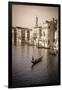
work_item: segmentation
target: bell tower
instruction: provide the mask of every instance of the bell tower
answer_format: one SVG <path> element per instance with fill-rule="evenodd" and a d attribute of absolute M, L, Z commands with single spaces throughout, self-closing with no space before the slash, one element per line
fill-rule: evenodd
<path fill-rule="evenodd" d="M 36 15 L 36 22 L 35 27 L 38 27 L 38 17 Z"/>

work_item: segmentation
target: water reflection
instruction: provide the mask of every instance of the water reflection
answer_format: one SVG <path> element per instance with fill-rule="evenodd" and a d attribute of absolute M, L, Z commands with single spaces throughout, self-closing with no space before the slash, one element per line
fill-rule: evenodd
<path fill-rule="evenodd" d="M 30 46 L 26 45 L 14 46 L 13 44 L 12 49 L 12 71 L 13 87 L 24 86 L 36 85 L 41 84 L 46 84 L 50 83 L 49 84 L 54 82 L 56 85 L 58 82 L 58 54 L 57 56 L 53 56 L 48 54 L 48 49 L 39 49 L 35 47 L 37 46 Z M 43 56 L 42 60 L 40 60 L 42 61 L 36 64 L 37 65 L 32 64 L 32 57 L 33 55 L 36 59 L 37 58 L 41 56 Z"/>

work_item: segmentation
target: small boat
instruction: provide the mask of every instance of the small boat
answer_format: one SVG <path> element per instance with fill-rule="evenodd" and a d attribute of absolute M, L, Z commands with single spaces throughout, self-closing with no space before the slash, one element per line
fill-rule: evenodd
<path fill-rule="evenodd" d="M 32 63 L 35 64 L 39 63 L 42 59 L 43 56 L 42 56 L 39 58 L 34 60 L 34 58 L 32 58 Z"/>
<path fill-rule="evenodd" d="M 56 56 L 56 54 L 57 54 L 55 50 L 51 50 L 50 49 L 49 54 Z"/>

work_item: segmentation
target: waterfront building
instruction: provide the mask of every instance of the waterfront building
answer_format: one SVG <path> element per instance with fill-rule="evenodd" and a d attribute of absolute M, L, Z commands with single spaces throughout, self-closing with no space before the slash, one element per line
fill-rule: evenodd
<path fill-rule="evenodd" d="M 12 43 L 14 43 L 14 33 L 15 27 L 12 27 Z"/>
<path fill-rule="evenodd" d="M 55 46 L 58 50 L 58 28 L 57 19 L 56 21 L 53 17 L 53 19 L 49 21 L 45 21 L 40 27 L 38 24 L 38 18 L 36 15 L 36 20 L 35 27 L 31 29 L 17 26 L 16 27 L 12 27 L 12 40 L 14 43 L 15 45 L 15 43 L 18 44 L 23 44 L 36 45 L 38 47 L 42 47 L 40 48 L 44 47 L 42 48 L 48 48 L 53 49 Z"/>
<path fill-rule="evenodd" d="M 41 36 L 42 42 L 42 47 L 49 48 L 54 48 L 55 38 L 55 33 L 57 30 L 57 24 L 56 20 L 52 19 L 54 20 L 48 21 L 47 20 L 44 24 L 43 22 L 42 29 L 42 38 Z"/>
<path fill-rule="evenodd" d="M 49 42 L 49 46 L 52 50 L 54 48 L 55 38 L 55 33 L 57 30 L 57 19 L 56 21 L 53 17 L 53 20 L 47 22 L 49 25 L 49 36 L 48 34 Z"/>
<path fill-rule="evenodd" d="M 12 40 L 18 45 L 18 44 L 22 44 L 29 43 L 30 35 L 30 30 L 32 29 L 27 28 L 25 28 L 17 26 L 14 28 L 12 28 L 12 37 L 13 39 Z M 17 42 L 15 42 L 15 41 L 16 41 Z"/>
<path fill-rule="evenodd" d="M 16 27 L 12 27 L 12 44 L 16 45 L 17 39 L 16 40 L 17 34 Z"/>
<path fill-rule="evenodd" d="M 32 45 L 37 45 L 40 37 L 41 37 L 41 33 L 42 27 L 40 26 L 38 26 L 38 17 L 36 15 L 36 20 L 35 27 L 31 29 L 33 30 L 30 31 L 30 42 L 28 42 Z"/>
<path fill-rule="evenodd" d="M 49 34 L 49 24 L 45 22 L 44 24 L 43 22 L 42 29 L 42 34 L 41 38 L 42 42 L 41 45 L 42 43 L 42 47 L 49 48 L 49 36 L 48 38 Z"/>
<path fill-rule="evenodd" d="M 57 29 L 55 33 L 55 48 L 58 52 L 58 41 L 59 43 L 58 38 L 59 40 L 58 33 L 59 35 L 58 27 L 58 23 L 57 25 Z"/>

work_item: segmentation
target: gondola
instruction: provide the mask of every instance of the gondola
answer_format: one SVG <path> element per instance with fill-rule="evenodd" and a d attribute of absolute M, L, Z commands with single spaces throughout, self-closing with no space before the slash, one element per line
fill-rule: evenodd
<path fill-rule="evenodd" d="M 42 59 L 43 56 L 40 57 L 40 58 L 33 60 L 32 58 L 32 63 L 35 64 L 39 63 Z"/>

